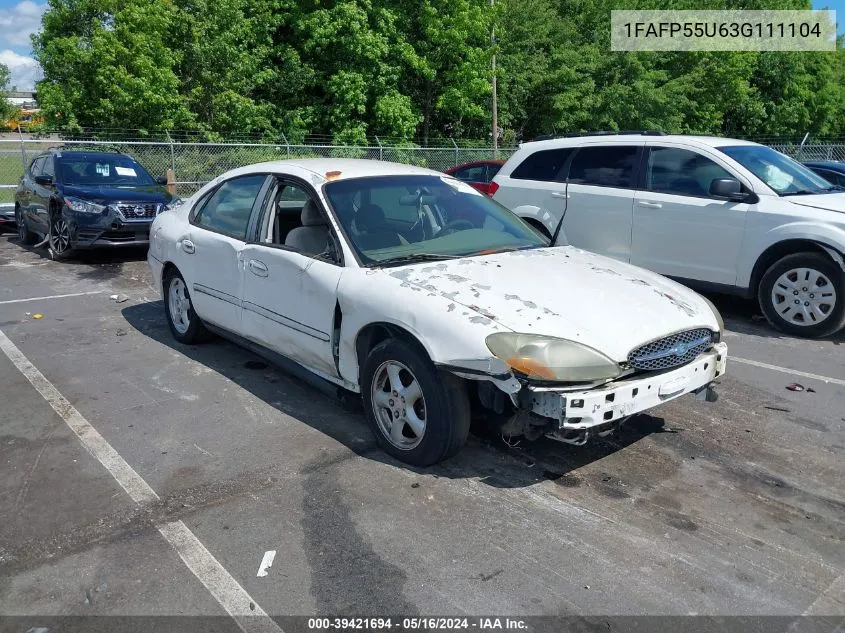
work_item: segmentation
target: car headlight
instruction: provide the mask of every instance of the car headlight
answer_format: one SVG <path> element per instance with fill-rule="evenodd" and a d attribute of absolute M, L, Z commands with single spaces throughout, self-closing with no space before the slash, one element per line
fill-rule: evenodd
<path fill-rule="evenodd" d="M 101 213 L 106 209 L 106 205 L 101 205 L 88 201 L 72 197 L 65 197 L 64 201 L 67 207 L 76 212 L 91 214 L 97 214 Z"/>
<path fill-rule="evenodd" d="M 714 338 L 714 342 L 719 342 L 721 338 L 722 333 L 725 328 L 724 320 L 719 311 L 716 307 L 710 300 L 703 296 L 701 298 L 708 304 L 712 311 L 716 319 L 718 324 L 719 330 Z"/>
<path fill-rule="evenodd" d="M 620 366 L 608 357 L 594 349 L 573 341 L 541 335 L 505 332 L 490 334 L 485 341 L 491 352 L 514 370 L 530 378 L 555 381 L 576 382 L 586 382 L 614 378 L 621 374 Z"/>

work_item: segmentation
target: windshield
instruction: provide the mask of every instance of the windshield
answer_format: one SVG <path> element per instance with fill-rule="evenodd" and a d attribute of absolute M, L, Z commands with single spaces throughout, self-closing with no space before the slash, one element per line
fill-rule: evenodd
<path fill-rule="evenodd" d="M 330 183 L 325 186 L 326 195 L 348 238 L 364 264 L 375 265 L 426 259 L 449 259 L 457 257 L 548 246 L 549 240 L 504 207 L 471 187 L 451 177 L 402 175 L 350 179 Z"/>
<path fill-rule="evenodd" d="M 146 186 L 155 184 L 154 180 L 142 166 L 128 156 L 114 155 L 79 156 L 65 156 L 61 157 L 62 180 L 65 184 L 81 186 L 101 185 L 106 186 Z"/>
<path fill-rule="evenodd" d="M 765 146 L 748 145 L 744 146 L 731 146 L 718 148 L 746 168 L 763 181 L 780 196 L 825 193 L 838 189 L 822 178 L 804 166 L 783 154 Z"/>

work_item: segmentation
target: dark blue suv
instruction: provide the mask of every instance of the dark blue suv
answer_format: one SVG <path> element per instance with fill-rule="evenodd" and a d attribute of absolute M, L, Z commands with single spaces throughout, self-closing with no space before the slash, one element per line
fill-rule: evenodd
<path fill-rule="evenodd" d="M 34 158 L 22 178 L 15 195 L 15 217 L 21 242 L 30 244 L 41 238 L 49 238 L 49 244 L 55 258 L 64 259 L 81 249 L 148 245 L 151 221 L 171 202 L 172 196 L 164 186 L 166 179 L 154 179 L 138 162 L 128 155 L 116 153 L 53 150 Z"/>

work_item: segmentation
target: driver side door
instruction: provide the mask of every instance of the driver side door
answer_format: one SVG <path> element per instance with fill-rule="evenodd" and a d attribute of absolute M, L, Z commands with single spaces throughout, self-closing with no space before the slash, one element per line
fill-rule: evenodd
<path fill-rule="evenodd" d="M 709 191 L 712 180 L 722 178 L 743 180 L 712 158 L 692 149 L 661 146 L 649 146 L 644 162 L 645 167 L 640 189 L 635 193 L 632 238 L 631 263 L 668 276 L 728 286 L 736 283 L 736 264 L 743 238 L 747 212 L 755 206 L 745 203 L 728 201 L 711 197 Z"/>

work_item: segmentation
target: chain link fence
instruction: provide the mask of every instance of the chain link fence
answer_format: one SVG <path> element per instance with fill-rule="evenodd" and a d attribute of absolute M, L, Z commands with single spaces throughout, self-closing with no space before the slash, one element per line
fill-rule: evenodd
<path fill-rule="evenodd" d="M 100 141 L 84 140 L 7 138 L 0 140 L 0 205 L 13 203 L 15 189 L 29 162 L 36 156 L 53 148 L 63 148 L 69 150 L 116 151 L 132 155 L 154 176 L 164 176 L 171 169 L 178 196 L 187 196 L 213 178 L 230 169 L 258 162 L 309 157 L 364 158 L 417 165 L 440 171 L 468 162 L 493 158 L 493 149 L 488 147 L 461 147 L 454 143 L 450 146 L 428 147 L 384 145 L 356 146 L 275 144 L 263 143 L 210 143 L 167 141 Z M 800 160 L 832 160 L 845 161 L 845 141 L 805 143 L 778 143 L 770 140 L 766 143 L 775 149 Z M 517 148 L 499 148 L 497 158 L 507 159 Z"/>
<path fill-rule="evenodd" d="M 416 165 L 440 171 L 468 162 L 493 158 L 493 148 L 459 147 L 427 147 L 302 145 L 247 143 L 213 143 L 134 141 L 82 141 L 55 139 L 0 139 L 0 204 L 13 201 L 14 191 L 25 168 L 34 157 L 53 148 L 80 151 L 115 151 L 131 155 L 155 177 L 165 176 L 170 169 L 179 196 L 188 196 L 206 183 L 227 170 L 259 162 L 297 158 L 323 157 L 372 159 Z M 506 159 L 516 148 L 504 148 L 497 151 L 497 158 Z"/>

